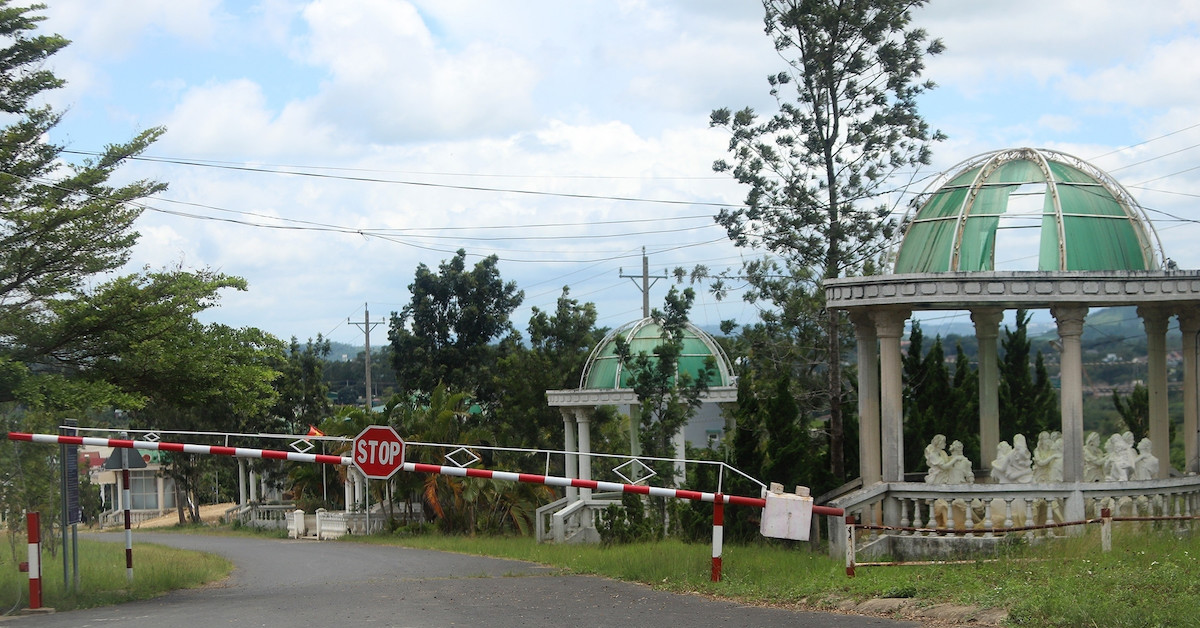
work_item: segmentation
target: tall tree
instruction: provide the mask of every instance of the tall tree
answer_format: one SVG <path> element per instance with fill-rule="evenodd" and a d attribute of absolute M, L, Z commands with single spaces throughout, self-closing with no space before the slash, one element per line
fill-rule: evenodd
<path fill-rule="evenodd" d="M 724 108 L 711 112 L 710 124 L 728 129 L 733 163 L 718 159 L 713 170 L 728 173 L 749 188 L 743 208 L 722 210 L 716 219 L 739 246 L 762 246 L 802 266 L 819 268 L 821 278 L 834 278 L 856 272 L 877 255 L 881 239 L 891 234 L 887 205 L 863 206 L 887 191 L 888 182 L 899 170 L 929 163 L 929 142 L 942 139 L 940 132 L 932 132 L 917 111 L 917 97 L 934 84 L 920 81 L 925 56 L 941 53 L 941 40 L 928 41 L 924 30 L 910 27 L 912 9 L 924 5 L 924 0 L 764 0 L 766 31 L 789 68 L 767 78 L 772 96 L 777 100 L 778 112 L 763 120 L 749 107 L 734 113 Z M 829 408 L 831 468 L 837 478 L 844 478 L 844 449 L 841 317 L 830 314 L 825 320 L 826 402 Z"/>
<path fill-rule="evenodd" d="M 302 348 L 294 336 L 287 350 L 286 359 L 281 368 L 281 375 L 274 383 L 279 396 L 272 413 L 283 423 L 282 427 L 288 433 L 296 434 L 305 433 L 309 426 L 316 426 L 333 408 L 328 398 L 329 386 L 322 380 L 325 361 L 330 351 L 330 342 L 319 334 L 315 341 L 310 338 Z"/>
<path fill-rule="evenodd" d="M 563 420 L 559 411 L 546 405 L 546 391 L 578 387 L 584 365 L 591 350 L 604 337 L 604 330 L 596 327 L 597 314 L 595 305 L 570 298 L 568 288 L 564 287 L 554 310 L 550 312 L 534 307 L 527 328 L 529 335 L 528 348 L 515 343 L 500 359 L 496 387 L 501 391 L 496 416 L 495 428 L 500 445 L 547 449 L 560 449 L 563 443 Z"/>
<path fill-rule="evenodd" d="M 46 91 L 60 87 L 65 83 L 44 66 L 49 58 L 70 43 L 61 36 L 32 34 L 44 17 L 36 13 L 46 6 L 13 7 L 5 0 L 0 2 L 0 42 L 7 44 L 0 51 L 0 108 L 11 122 L 0 130 L 0 252 L 0 343 L 13 342 L 12 330 L 26 328 L 26 322 L 46 319 L 47 301 L 77 291 L 90 276 L 116 269 L 127 261 L 129 250 L 137 236 L 132 224 L 142 210 L 131 202 L 166 188 L 163 183 L 139 180 L 116 188 L 107 182 L 117 168 L 129 158 L 138 155 L 163 133 L 162 127 L 145 130 L 128 143 L 109 145 L 97 156 L 74 164 L 64 158 L 63 147 L 47 142 L 47 138 L 63 116 L 48 106 L 32 106 L 32 100 Z"/>
<path fill-rule="evenodd" d="M 694 300 L 694 292 L 689 288 L 680 292 L 672 288 L 666 298 L 665 311 L 653 311 L 652 316 L 661 328 L 661 341 L 653 350 L 652 354 L 641 352 L 635 354 L 622 335 L 616 337 L 616 354 L 630 374 L 629 385 L 638 398 L 637 416 L 630 419 L 638 421 L 643 451 L 647 456 L 674 457 L 673 439 L 699 408 L 701 395 L 707 390 L 709 380 L 717 368 L 711 356 L 696 375 L 679 369 L 688 312 Z"/>
<path fill-rule="evenodd" d="M 1148 389 L 1138 382 L 1127 397 L 1123 397 L 1116 389 L 1112 390 L 1112 400 L 1115 408 L 1128 429 L 1133 435 L 1133 442 L 1138 443 L 1149 436 L 1149 398 Z"/>
<path fill-rule="evenodd" d="M 963 443 L 965 454 L 979 466 L 977 404 L 977 388 L 960 346 L 953 375 L 949 371 L 940 335 L 928 350 L 924 350 L 925 338 L 919 322 L 914 321 L 909 336 L 909 346 L 903 361 L 904 391 L 904 440 L 905 468 L 911 471 L 923 470 L 927 464 L 922 451 L 935 435 L 941 434 L 950 442 L 957 440 Z"/>
<path fill-rule="evenodd" d="M 1002 440 L 1010 441 L 1015 434 L 1022 434 L 1028 439 L 1035 440 L 1041 431 L 1051 431 L 1061 426 L 1060 409 L 1041 352 L 1037 353 L 1034 365 L 1030 366 L 1031 343 L 1028 337 L 1028 325 L 1031 314 L 1025 310 L 1018 310 L 1016 314 L 1016 330 L 1006 327 L 1001 343 L 1003 355 L 1000 359 L 998 392 L 1000 435 Z M 983 452 L 989 456 L 995 452 Z"/>
<path fill-rule="evenodd" d="M 436 273 L 420 263 L 410 286 L 411 300 L 398 314 L 392 314 L 389 335 L 393 348 L 394 367 L 402 390 L 430 393 L 440 382 L 455 390 L 464 391 L 482 401 L 490 401 L 496 394 L 490 389 L 492 368 L 498 355 L 492 343 L 513 331 L 510 316 L 524 298 L 514 282 L 504 282 L 500 275 L 495 255 L 484 258 L 468 271 L 466 267 L 466 251 L 461 248 L 451 260 L 443 262 Z"/>

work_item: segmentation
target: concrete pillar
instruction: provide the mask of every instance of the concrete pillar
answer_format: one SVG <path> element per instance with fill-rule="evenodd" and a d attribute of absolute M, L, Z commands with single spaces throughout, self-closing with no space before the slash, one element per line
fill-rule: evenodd
<path fill-rule="evenodd" d="M 642 452 L 640 441 L 640 421 L 639 417 L 640 409 L 640 405 L 636 404 L 630 404 L 627 408 L 628 417 L 630 422 L 629 427 L 629 432 L 631 447 L 630 455 L 635 457 L 640 456 Z"/>
<path fill-rule="evenodd" d="M 578 479 L 578 464 L 577 447 L 576 424 L 572 408 L 560 408 L 560 412 L 563 417 L 564 424 L 565 473 L 567 478 Z M 575 487 L 565 487 L 565 495 L 569 503 L 579 500 L 578 491 Z"/>
<path fill-rule="evenodd" d="M 975 326 L 978 349 L 980 463 L 979 467 L 988 471 L 1000 440 L 998 396 L 999 374 L 997 343 L 999 327 L 1004 312 L 1002 308 L 979 308 L 971 311 L 971 318 Z M 965 365 L 956 365 L 956 369 L 965 367 Z"/>
<path fill-rule="evenodd" d="M 574 415 L 577 423 L 578 437 L 578 451 L 579 455 L 578 468 L 578 477 L 583 480 L 591 480 L 590 414 L 591 408 L 580 407 L 574 409 Z M 587 488 L 580 488 L 579 493 L 580 500 L 591 500 L 592 490 Z"/>
<path fill-rule="evenodd" d="M 347 467 L 345 473 L 345 479 L 343 488 L 344 496 L 344 509 L 346 513 L 352 512 L 354 505 L 354 481 L 353 477 L 354 471 L 353 467 Z"/>
<path fill-rule="evenodd" d="M 258 493 L 259 484 L 257 471 L 256 473 L 252 468 L 248 473 L 249 489 L 249 498 L 251 502 L 256 502 L 259 500 Z"/>
<path fill-rule="evenodd" d="M 246 467 L 246 463 L 245 459 L 240 458 L 237 460 L 238 466 L 238 475 L 239 505 L 243 507 L 247 505 Z"/>
<path fill-rule="evenodd" d="M 1147 335 L 1148 353 L 1149 434 L 1152 444 L 1152 454 L 1159 459 L 1159 479 L 1170 477 L 1170 462 L 1169 421 L 1167 393 L 1166 335 L 1168 324 L 1169 312 L 1163 307 L 1139 306 L 1136 311 L 1142 319 Z"/>
<path fill-rule="evenodd" d="M 1051 307 L 1051 314 L 1056 319 L 1058 332 L 1062 346 L 1060 376 L 1060 394 L 1063 443 L 1063 482 L 1081 482 L 1083 478 L 1082 448 L 1083 444 L 1082 360 L 1081 337 L 1084 320 L 1088 310 L 1087 306 L 1061 305 Z"/>
<path fill-rule="evenodd" d="M 875 323 L 880 346 L 880 381 L 881 403 L 880 419 L 881 435 L 881 473 L 883 482 L 898 482 L 904 480 L 903 455 L 903 412 L 902 397 L 903 393 L 901 343 L 901 337 L 910 312 L 906 310 L 874 310 L 871 315 Z"/>
<path fill-rule="evenodd" d="M 1183 437 L 1185 456 L 1185 473 L 1200 473 L 1200 414 L 1200 358 L 1200 312 L 1191 308 L 1179 315 L 1179 320 L 1182 337 L 1184 381 L 1184 398 Z"/>
<path fill-rule="evenodd" d="M 882 481 L 881 463 L 880 416 L 880 379 L 878 367 L 878 340 L 874 321 L 866 310 L 852 310 L 848 316 L 854 326 L 857 349 L 858 383 L 859 445 L 860 473 L 864 487 Z"/>

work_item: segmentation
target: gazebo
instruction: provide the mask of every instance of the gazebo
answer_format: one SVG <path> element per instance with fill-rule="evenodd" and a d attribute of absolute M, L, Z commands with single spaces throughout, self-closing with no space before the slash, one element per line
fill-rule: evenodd
<path fill-rule="evenodd" d="M 1170 317 L 1177 316 L 1183 336 L 1184 418 L 1183 440 L 1187 463 L 1179 472 L 1194 474 L 1198 469 L 1198 344 L 1200 336 L 1200 272 L 1179 270 L 1162 258 L 1157 234 L 1132 196 L 1106 173 L 1075 157 L 1047 149 L 1021 148 L 991 152 L 968 159 L 934 182 L 905 220 L 892 274 L 834 279 L 824 283 L 828 308 L 847 312 L 855 330 L 859 371 L 860 457 L 861 490 L 830 502 L 860 514 L 861 520 L 906 527 L 932 518 L 931 501 L 944 498 L 999 499 L 1022 514 L 1036 498 L 1063 500 L 1067 520 L 1082 519 L 1094 501 L 1114 492 L 1141 491 L 1178 510 L 1196 507 L 1197 478 L 1173 478 L 1169 459 L 1166 334 Z M 1060 341 L 1063 478 L 1062 484 L 979 484 L 940 488 L 904 481 L 901 340 L 907 319 L 916 311 L 969 311 L 979 345 L 979 433 L 983 460 L 976 466 L 985 472 L 999 442 L 997 337 L 1005 310 L 1048 309 L 1057 326 Z M 1089 308 L 1136 305 L 1147 335 L 1151 441 L 1160 465 L 1157 481 L 1122 483 L 1083 483 L 1083 370 L 1080 338 Z M 997 255 L 1017 255 L 1026 250 L 1036 267 L 997 270 Z"/>
<path fill-rule="evenodd" d="M 617 337 L 624 339 L 633 355 L 643 353 L 651 356 L 664 339 L 663 327 L 654 317 L 644 317 L 616 328 L 594 347 L 583 369 L 579 388 L 546 391 L 549 406 L 558 408 L 564 419 L 564 450 L 566 454 L 566 476 L 573 478 L 592 480 L 591 415 L 599 406 L 616 406 L 629 416 L 634 418 L 639 401 L 630 384 L 631 375 L 617 355 Z M 714 436 L 719 439 L 725 430 L 721 407 L 736 402 L 737 392 L 732 367 L 722 348 L 710 335 L 691 323 L 684 323 L 683 346 L 676 370 L 696 378 L 711 357 L 717 368 L 709 379 L 702 407 L 676 438 L 677 469 L 681 469 L 686 442 L 696 445 L 708 444 Z M 543 540 L 566 541 L 599 541 L 593 526 L 593 512 L 619 502 L 619 498 L 613 499 L 592 495 L 590 490 L 567 487 L 565 497 L 538 510 L 538 537 Z M 636 420 L 630 419 L 631 457 L 641 456 Z M 546 517 L 552 518 L 550 526 L 543 525 Z M 615 475 L 608 481 L 620 481 Z"/>

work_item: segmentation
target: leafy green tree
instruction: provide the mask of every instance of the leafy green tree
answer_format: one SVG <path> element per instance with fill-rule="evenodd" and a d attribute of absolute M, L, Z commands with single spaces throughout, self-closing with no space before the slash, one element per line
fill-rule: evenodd
<path fill-rule="evenodd" d="M 514 342 L 499 360 L 496 388 L 501 392 L 494 423 L 499 445 L 557 450 L 563 446 L 563 420 L 559 411 L 546 405 L 546 391 L 578 387 L 585 363 L 593 347 L 603 338 L 605 330 L 596 327 L 597 312 L 594 304 L 580 302 L 569 297 L 569 289 L 564 287 L 553 312 L 545 312 L 534 306 L 528 325 L 529 341 L 528 348 Z"/>
<path fill-rule="evenodd" d="M 252 433 L 271 430 L 269 412 L 278 397 L 272 383 L 279 374 L 275 367 L 283 361 L 283 344 L 277 339 L 255 328 L 234 328 L 218 324 L 204 325 L 189 317 L 168 334 L 139 343 L 104 367 L 110 377 L 149 399 L 145 406 L 131 410 L 131 427 L 143 429 Z M 181 524 L 185 516 L 199 522 L 199 505 L 205 503 L 207 492 L 200 478 L 215 468 L 232 468 L 232 460 L 210 456 L 175 453 L 167 458 L 164 473 L 176 482 Z M 284 468 L 273 461 L 263 461 L 260 469 L 278 478 Z M 222 440 L 207 444 L 225 444 Z"/>
<path fill-rule="evenodd" d="M 1143 438 L 1147 438 L 1149 434 L 1149 398 L 1148 389 L 1138 382 L 1126 398 L 1114 389 L 1112 393 L 1112 401 L 1115 408 L 1128 429 L 1133 435 L 1133 443 L 1140 443 Z"/>
<path fill-rule="evenodd" d="M 113 187 L 108 181 L 120 165 L 143 151 L 164 132 L 160 127 L 145 130 L 128 143 L 109 145 L 98 156 L 74 164 L 65 158 L 63 147 L 46 141 L 63 116 L 49 107 L 30 104 L 40 95 L 65 84 L 45 67 L 48 60 L 70 42 L 60 36 L 33 34 L 44 17 L 37 14 L 45 5 L 15 7 L 3 0 L 0 5 L 0 64 L 0 108 L 9 124 L 0 129 L 0 347 L 21 346 L 21 332 L 53 320 L 51 303 L 76 296 L 94 275 L 117 269 L 128 260 L 129 250 L 137 236 L 132 224 L 142 210 L 132 202 L 165 189 L 165 185 L 147 180 Z"/>
<path fill-rule="evenodd" d="M 332 405 L 328 398 L 329 388 L 323 378 L 323 372 L 330 349 L 330 342 L 319 334 L 315 341 L 309 339 L 304 347 L 293 337 L 287 350 L 280 377 L 274 382 L 278 397 L 272 413 L 282 422 L 285 432 L 293 434 L 306 433 L 309 426 L 315 426 L 331 412 Z"/>
<path fill-rule="evenodd" d="M 713 111 L 709 123 L 729 130 L 732 161 L 716 160 L 713 170 L 730 174 L 749 188 L 743 208 L 722 210 L 716 218 L 738 246 L 761 246 L 802 267 L 813 267 L 824 280 L 858 272 L 881 251 L 881 241 L 893 231 L 886 205 L 864 206 L 886 191 L 893 174 L 929 162 L 929 143 L 943 138 L 940 132 L 932 132 L 917 111 L 917 97 L 934 84 L 919 81 L 926 55 L 937 55 L 944 48 L 939 40 L 928 41 L 924 30 L 910 27 L 912 9 L 924 5 L 924 0 L 765 0 L 766 31 L 789 68 L 767 78 L 772 96 L 777 100 L 778 112 L 762 119 L 749 107 L 735 113 L 725 108 Z M 831 470 L 837 478 L 845 478 L 841 315 L 823 317 L 826 404 L 829 412 Z"/>
<path fill-rule="evenodd" d="M 628 384 L 638 398 L 639 405 L 632 419 L 637 421 L 642 455 L 650 457 L 677 458 L 673 443 L 675 437 L 700 406 L 701 400 L 717 367 L 711 355 L 695 376 L 679 369 L 688 312 L 694 300 L 694 292 L 690 287 L 680 292 L 673 287 L 666 297 L 665 311 L 654 310 L 651 315 L 661 328 L 661 341 L 653 350 L 653 355 L 642 352 L 633 355 L 630 345 L 621 335 L 616 337 L 616 354 L 630 375 Z M 651 465 L 663 483 L 671 487 L 675 481 L 675 472 L 669 463 L 658 462 Z M 668 523 L 666 501 L 661 498 L 653 498 L 661 526 Z"/>
<path fill-rule="evenodd" d="M 947 366 L 941 338 L 937 337 L 929 351 L 924 350 L 924 336 L 919 322 L 914 321 L 909 336 L 909 347 L 903 359 L 904 394 L 904 437 L 905 469 L 912 471 L 926 470 L 924 449 L 936 434 L 943 434 L 949 443 L 957 439 L 964 444 L 964 454 L 979 466 L 977 402 L 976 380 L 970 378 L 969 366 L 962 357 L 961 346 L 953 375 Z"/>
<path fill-rule="evenodd" d="M 500 275 L 495 255 L 484 258 L 468 271 L 466 267 L 466 251 L 460 249 L 452 259 L 441 264 L 436 273 L 423 264 L 418 265 L 413 283 L 409 285 L 412 300 L 397 314 L 393 314 L 389 331 L 396 374 L 402 390 L 429 393 L 441 382 L 455 390 L 469 391 L 477 401 L 493 401 L 498 393 L 490 389 L 498 350 L 491 344 L 513 331 L 510 316 L 524 298 L 514 282 L 504 282 Z"/>

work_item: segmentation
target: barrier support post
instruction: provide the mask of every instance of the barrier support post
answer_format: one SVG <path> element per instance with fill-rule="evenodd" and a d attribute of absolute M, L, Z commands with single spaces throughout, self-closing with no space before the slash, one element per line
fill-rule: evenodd
<path fill-rule="evenodd" d="M 1101 513 L 1102 526 L 1101 529 L 1101 543 L 1103 552 L 1111 552 L 1112 548 L 1112 517 L 1110 508 L 1102 508 Z"/>
<path fill-rule="evenodd" d="M 724 496 L 720 493 L 716 493 L 714 501 L 713 514 L 712 566 L 711 567 L 711 582 L 721 582 L 722 566 L 723 536 Z"/>
<path fill-rule="evenodd" d="M 28 546 L 29 596 L 29 609 L 36 610 L 42 608 L 42 594 L 41 581 L 42 571 L 41 567 L 40 530 L 40 512 L 30 512 L 26 514 L 27 524 Z"/>
<path fill-rule="evenodd" d="M 855 536 L 855 527 L 856 521 L 855 517 L 851 515 L 847 515 L 844 533 L 845 539 L 846 557 L 845 555 L 846 573 L 848 577 L 855 577 L 855 563 L 856 559 Z"/>

